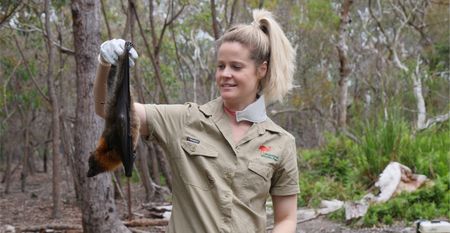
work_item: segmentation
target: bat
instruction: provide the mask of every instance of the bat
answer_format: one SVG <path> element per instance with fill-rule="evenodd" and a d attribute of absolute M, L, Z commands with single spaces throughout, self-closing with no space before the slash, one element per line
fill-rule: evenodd
<path fill-rule="evenodd" d="M 106 103 L 106 112 L 104 129 L 95 150 L 90 153 L 89 162 L 89 168 L 87 176 L 92 177 L 104 172 L 112 171 L 118 168 L 122 162 L 127 177 L 131 177 L 135 158 L 135 150 L 139 135 L 139 120 L 133 106 L 134 101 L 130 90 L 129 51 L 133 46 L 131 42 L 125 42 L 125 51 L 123 55 L 119 57 L 118 67 L 112 66 L 108 78 L 108 93 Z"/>

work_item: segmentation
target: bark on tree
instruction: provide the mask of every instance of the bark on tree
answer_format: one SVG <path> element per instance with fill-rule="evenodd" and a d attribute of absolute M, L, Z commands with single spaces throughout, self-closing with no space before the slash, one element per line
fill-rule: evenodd
<path fill-rule="evenodd" d="M 53 161 L 52 170 L 52 195 L 53 201 L 52 218 L 60 218 L 60 210 L 61 194 L 60 188 L 61 178 L 60 165 L 61 157 L 59 152 L 61 143 L 60 132 L 60 125 L 59 116 L 60 112 L 58 100 L 55 89 L 56 87 L 54 81 L 53 73 L 54 53 L 54 49 L 52 44 L 53 34 L 50 25 L 49 9 L 50 7 L 50 0 L 45 0 L 45 30 L 47 34 L 47 47 L 48 55 L 47 78 L 47 82 L 49 93 L 49 98 L 51 103 L 52 109 L 52 163 Z"/>
<path fill-rule="evenodd" d="M 348 77 L 351 71 L 349 65 L 347 53 L 348 51 L 348 47 L 346 43 L 346 39 L 348 31 L 348 27 L 350 23 L 349 11 L 353 0 L 346 0 L 343 4 L 340 17 L 339 32 L 339 40 L 337 45 L 337 49 L 339 58 L 340 66 L 340 79 L 338 83 L 339 87 L 338 112 L 338 121 L 337 121 L 339 129 L 346 129 L 347 111 L 348 89 Z"/>
<path fill-rule="evenodd" d="M 99 175 L 92 178 L 87 178 L 87 163 L 89 154 L 95 147 L 95 143 L 100 133 L 99 118 L 95 116 L 94 110 L 93 85 L 97 63 L 98 50 L 100 43 L 100 6 L 98 1 L 80 0 L 72 0 L 71 5 L 76 67 L 76 87 L 77 97 L 74 141 L 76 146 L 74 155 L 70 156 L 72 172 L 75 178 L 75 185 L 80 201 L 80 206 L 82 214 L 82 220 L 83 232 L 89 233 L 100 232 L 109 232 L 116 233 L 130 232 L 122 223 L 117 215 L 110 175 L 109 173 Z"/>

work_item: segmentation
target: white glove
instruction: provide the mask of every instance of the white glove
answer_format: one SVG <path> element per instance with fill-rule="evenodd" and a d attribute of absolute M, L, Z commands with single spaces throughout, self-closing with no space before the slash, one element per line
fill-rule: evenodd
<path fill-rule="evenodd" d="M 117 65 L 119 56 L 123 54 L 125 49 L 125 40 L 121 39 L 114 39 L 103 42 L 100 47 L 100 55 L 102 60 L 108 63 L 113 65 Z M 134 60 L 138 59 L 138 54 L 134 48 L 130 48 L 130 66 L 134 66 Z"/>

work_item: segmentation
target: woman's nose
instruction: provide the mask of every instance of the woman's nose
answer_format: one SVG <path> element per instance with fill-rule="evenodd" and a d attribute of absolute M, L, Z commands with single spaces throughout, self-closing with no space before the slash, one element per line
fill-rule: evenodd
<path fill-rule="evenodd" d="M 228 78 L 232 77 L 232 73 L 230 69 L 231 68 L 225 67 L 222 73 L 222 76 Z"/>

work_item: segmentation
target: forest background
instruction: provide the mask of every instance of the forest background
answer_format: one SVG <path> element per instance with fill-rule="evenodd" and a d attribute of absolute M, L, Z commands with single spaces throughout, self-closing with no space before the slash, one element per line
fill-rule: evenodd
<path fill-rule="evenodd" d="M 416 193 L 403 195 L 385 204 L 372 207 L 362 221 L 365 225 L 422 219 L 449 218 L 449 178 L 450 136 L 448 119 L 450 114 L 449 27 L 450 4 L 448 0 L 366 0 L 362 1 L 302 0 L 273 1 L 255 0 L 178 0 L 155 1 L 115 0 L 85 1 L 81 0 L 29 1 L 1 0 L 0 9 L 0 171 L 3 190 L 1 196 L 7 200 L 14 191 L 14 184 L 19 184 L 21 192 L 27 192 L 27 180 L 40 172 L 52 177 L 52 217 L 58 218 L 61 207 L 61 185 L 65 182 L 77 193 L 76 197 L 83 215 L 83 227 L 86 232 L 100 232 L 103 224 L 115 227 L 125 233 L 117 219 L 111 190 L 121 191 L 122 172 L 90 180 L 86 179 L 87 156 L 94 147 L 104 122 L 94 114 L 92 92 L 100 42 L 113 38 L 124 38 L 133 42 L 140 56 L 132 71 L 132 81 L 139 103 L 176 103 L 193 102 L 204 103 L 218 96 L 214 81 L 215 40 L 234 23 L 251 21 L 251 9 L 264 8 L 272 11 L 284 29 L 297 52 L 295 80 L 296 87 L 283 103 L 268 106 L 269 116 L 296 137 L 301 190 L 298 201 L 299 207 L 315 207 L 324 199 L 357 200 L 372 188 L 379 174 L 390 161 L 397 161 L 430 178 L 435 184 Z M 166 200 L 171 188 L 171 177 L 161 148 L 153 142 L 139 143 L 134 183 L 145 187 L 142 203 Z M 101 215 L 109 207 L 113 210 L 110 218 L 90 225 L 89 220 Z M 406 205 L 414 206 L 407 211 L 395 211 Z M 341 220 L 342 214 L 334 216 Z"/>

